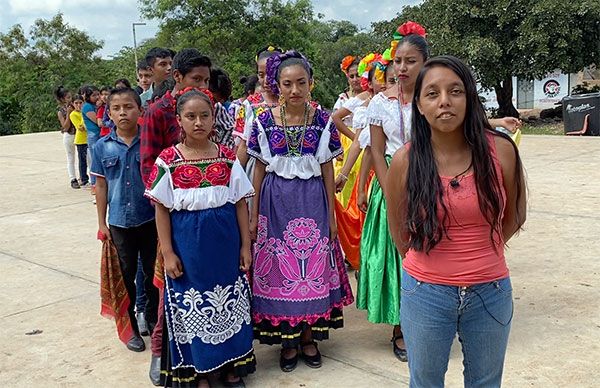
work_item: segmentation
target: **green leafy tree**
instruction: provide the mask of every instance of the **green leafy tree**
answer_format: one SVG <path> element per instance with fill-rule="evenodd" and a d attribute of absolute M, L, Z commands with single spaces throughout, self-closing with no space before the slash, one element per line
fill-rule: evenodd
<path fill-rule="evenodd" d="M 22 133 L 58 130 L 58 122 L 56 118 L 56 103 L 53 97 L 53 90 L 59 85 L 63 85 L 72 90 L 76 90 L 84 83 L 104 84 L 107 80 L 103 66 L 103 61 L 95 54 L 102 46 L 102 42 L 90 38 L 86 33 L 68 25 L 60 13 L 49 20 L 39 19 L 34 22 L 28 37 L 20 25 L 15 25 L 5 34 L 0 34 L 0 61 L 3 65 L 0 71 L 0 118 L 5 122 L 3 133 Z"/>
<path fill-rule="evenodd" d="M 556 69 L 560 69 L 566 72 L 577 72 L 587 65 L 600 62 L 600 9 L 597 0 L 547 0 L 542 2 L 535 0 L 427 0 L 418 6 L 406 7 L 398 17 L 388 22 L 379 23 L 374 26 L 375 33 L 386 30 L 391 32 L 399 24 L 408 20 L 414 20 L 426 27 L 433 54 L 449 54 L 457 56 L 468 62 L 475 70 L 483 87 L 495 90 L 499 105 L 498 115 L 519 116 L 512 102 L 512 76 L 524 79 L 537 79 Z"/>
<path fill-rule="evenodd" d="M 268 45 L 276 45 L 285 49 L 293 48 L 302 52 L 311 60 L 315 69 L 316 86 L 312 96 L 324 105 L 331 108 L 337 96 L 345 87 L 345 79 L 339 68 L 339 63 L 344 56 L 351 53 L 361 54 L 372 46 L 372 37 L 368 34 L 358 32 L 358 28 L 349 21 L 322 21 L 322 15 L 315 15 L 310 0 L 285 1 L 281 0 L 233 0 L 225 2 L 217 0 L 192 0 L 184 2 L 176 0 L 141 0 L 141 8 L 143 16 L 160 20 L 160 30 L 157 36 L 157 44 L 176 49 L 187 47 L 194 47 L 210 56 L 217 66 L 223 67 L 229 74 L 234 84 L 234 93 L 241 94 L 241 86 L 235 81 L 242 76 L 255 73 L 255 53 L 261 48 Z"/>

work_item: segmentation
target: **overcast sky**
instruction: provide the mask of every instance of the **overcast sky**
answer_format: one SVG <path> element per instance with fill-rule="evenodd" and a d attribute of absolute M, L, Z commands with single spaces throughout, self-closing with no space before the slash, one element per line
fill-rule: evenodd
<path fill-rule="evenodd" d="M 6 33 L 14 24 L 21 24 L 27 33 L 34 20 L 40 18 L 49 19 L 58 12 L 62 12 L 67 23 L 87 32 L 96 39 L 104 40 L 104 47 L 100 52 L 103 58 L 116 53 L 124 46 L 133 46 L 132 29 L 132 22 L 140 21 L 147 22 L 146 26 L 136 26 L 136 32 L 138 43 L 144 39 L 153 37 L 158 29 L 158 21 L 140 20 L 137 0 L 102 0 L 98 1 L 80 0 L 0 0 L 0 33 Z M 363 28 L 369 28 L 371 22 L 390 18 L 396 15 L 403 6 L 417 4 L 420 0 L 380 0 L 374 3 L 369 3 L 364 0 L 313 0 L 314 11 L 325 15 L 326 19 L 349 20 Z M 366 9 L 365 4 L 376 4 L 372 9 Z M 347 4 L 356 4 L 353 8 Z"/>

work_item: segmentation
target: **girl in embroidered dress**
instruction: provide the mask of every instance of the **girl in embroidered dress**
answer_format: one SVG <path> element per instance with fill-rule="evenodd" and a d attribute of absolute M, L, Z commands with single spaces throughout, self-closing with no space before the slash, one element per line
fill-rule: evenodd
<path fill-rule="evenodd" d="M 315 341 L 328 339 L 329 329 L 343 327 L 342 308 L 353 301 L 339 243 L 334 213 L 334 184 L 332 160 L 342 153 L 339 135 L 327 112 L 311 105 L 308 100 L 312 79 L 312 69 L 306 59 L 297 52 L 291 51 L 271 58 L 267 61 L 267 77 L 271 90 L 281 92 L 283 102 L 278 109 L 265 110 L 254 122 L 248 145 L 248 154 L 257 159 L 254 181 L 255 190 L 260 193 L 254 201 L 251 222 L 251 233 L 256 240 L 253 267 L 253 316 L 255 339 L 267 344 L 282 344 L 280 367 L 286 373 L 295 369 L 300 351 L 306 365 L 315 368 L 321 367 L 321 356 Z"/>
<path fill-rule="evenodd" d="M 428 44 L 424 38 L 425 34 L 424 28 L 413 22 L 407 22 L 398 28 L 392 42 L 390 56 L 393 60 L 393 69 L 399 83 L 372 97 L 367 113 L 371 136 L 370 143 L 373 165 L 377 179 L 373 180 L 361 242 L 361 262 L 357 295 L 357 308 L 367 310 L 367 317 L 370 322 L 395 325 L 392 340 L 394 353 L 399 360 L 406 362 L 407 358 L 401 331 L 399 310 L 401 258 L 390 236 L 387 220 L 385 198 L 385 177 L 391 156 L 406 142 L 410 133 L 411 101 L 417 76 L 429 54 Z"/>
<path fill-rule="evenodd" d="M 252 332 L 250 312 L 250 290 L 246 275 L 251 263 L 250 238 L 248 231 L 248 212 L 245 198 L 255 193 L 241 165 L 235 161 L 235 152 L 210 140 L 214 123 L 214 105 L 208 91 L 190 90 L 177 99 L 177 118 L 182 128 L 182 142 L 163 151 L 157 159 L 149 180 L 150 187 L 145 194 L 156 203 L 157 225 L 165 267 L 165 310 L 169 339 L 169 354 L 172 385 L 179 387 L 209 386 L 206 374 L 219 370 L 225 386 L 244 387 L 242 377 L 255 370 L 255 361 L 252 345 Z"/>
<path fill-rule="evenodd" d="M 341 245 L 347 260 L 352 268 L 358 270 L 360 261 L 360 243 L 364 218 L 364 213 L 360 211 L 358 204 L 358 194 L 365 191 L 366 180 L 363 176 L 363 187 L 360 186 L 359 172 L 362 164 L 362 154 L 358 139 L 362 135 L 362 130 L 366 125 L 366 110 L 371 97 L 386 88 L 385 77 L 385 62 L 379 53 L 370 53 L 361 60 L 358 67 L 358 72 L 361 78 L 361 84 L 364 91 L 346 101 L 343 106 L 332 114 L 332 119 L 337 128 L 343 128 L 350 130 L 347 125 L 345 119 L 351 117 L 352 121 L 351 126 L 355 136 L 350 146 L 346 151 L 343 165 L 337 174 L 335 182 L 337 193 L 350 191 L 350 196 L 347 202 L 340 201 L 340 193 L 336 199 L 336 216 Z M 376 70 L 380 76 L 380 81 L 375 78 Z M 370 173 L 368 168 L 365 173 Z"/>

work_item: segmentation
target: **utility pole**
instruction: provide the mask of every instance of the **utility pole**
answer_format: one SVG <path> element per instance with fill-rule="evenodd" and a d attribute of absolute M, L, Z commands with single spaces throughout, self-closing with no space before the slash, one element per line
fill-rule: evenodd
<path fill-rule="evenodd" d="M 136 31 L 136 26 L 145 26 L 146 24 L 147 23 L 139 22 L 133 22 L 132 25 L 133 37 L 134 51 L 135 69 L 137 70 L 138 59 L 137 54 L 137 50 Z"/>

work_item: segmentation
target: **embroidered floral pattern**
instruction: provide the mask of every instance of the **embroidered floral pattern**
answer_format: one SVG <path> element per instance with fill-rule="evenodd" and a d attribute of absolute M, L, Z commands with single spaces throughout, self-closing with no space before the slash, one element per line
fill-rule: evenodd
<path fill-rule="evenodd" d="M 205 178 L 212 186 L 227 185 L 229 181 L 230 175 L 230 169 L 225 162 L 217 162 L 207 166 L 205 172 Z"/>
<path fill-rule="evenodd" d="M 171 164 L 178 156 L 173 146 L 168 148 L 164 149 L 159 156 L 166 164 Z"/>
<path fill-rule="evenodd" d="M 329 290 L 335 286 L 339 287 L 339 280 L 331 285 L 332 271 L 337 271 L 336 265 L 331 268 L 329 259 L 331 255 L 328 237 L 322 237 L 315 220 L 307 218 L 297 218 L 289 221 L 283 235 L 283 240 L 272 237 L 267 239 L 267 227 L 268 223 L 266 217 L 260 214 L 259 218 L 257 243 L 255 247 L 256 255 L 254 274 L 254 283 L 260 294 L 268 294 L 272 297 L 298 298 L 321 298 L 328 297 Z"/>
<path fill-rule="evenodd" d="M 320 232 L 317 228 L 316 222 L 312 219 L 302 218 L 298 218 L 289 222 L 286 229 L 283 234 L 284 240 L 291 249 L 304 251 L 314 247 L 317 243 L 320 236 Z"/>
<path fill-rule="evenodd" d="M 200 339 L 203 343 L 215 345 L 223 343 L 239 332 L 244 324 L 251 324 L 249 288 L 246 279 L 240 276 L 235 283 L 224 288 L 218 284 L 213 290 L 201 292 L 192 288 L 183 293 L 178 293 L 171 290 L 170 294 L 174 296 L 174 300 L 169 301 L 173 319 L 172 323 L 173 331 L 169 331 L 170 337 L 180 344 L 191 344 L 196 338 Z"/>
<path fill-rule="evenodd" d="M 187 164 L 188 165 L 177 166 L 172 172 L 172 178 L 174 186 L 180 188 L 186 189 L 199 187 L 201 183 L 204 179 L 204 175 L 202 171 L 198 166 Z"/>

